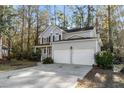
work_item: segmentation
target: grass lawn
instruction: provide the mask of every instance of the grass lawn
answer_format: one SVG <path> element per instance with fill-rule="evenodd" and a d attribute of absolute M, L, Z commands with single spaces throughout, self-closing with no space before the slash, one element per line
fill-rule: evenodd
<path fill-rule="evenodd" d="M 8 63 L 4 64 L 0 64 L 0 71 L 6 71 L 18 69 L 29 67 L 34 66 L 36 66 L 36 62 L 34 62 L 26 60 L 17 60 L 13 59 Z"/>
<path fill-rule="evenodd" d="M 104 70 L 97 67 L 95 67 L 88 73 L 87 74 L 84 78 L 83 80 L 78 80 L 78 84 L 77 82 L 76 88 L 123 88 L 124 86 L 124 74 L 123 74 L 119 72 L 114 72 L 111 70 Z"/>

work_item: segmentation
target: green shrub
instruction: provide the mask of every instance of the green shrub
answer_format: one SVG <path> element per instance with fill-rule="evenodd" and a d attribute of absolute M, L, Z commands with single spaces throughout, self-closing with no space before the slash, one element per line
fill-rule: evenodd
<path fill-rule="evenodd" d="M 23 59 L 28 59 L 28 55 L 27 51 L 23 51 L 22 56 Z"/>
<path fill-rule="evenodd" d="M 98 66 L 104 69 L 111 69 L 113 67 L 114 57 L 112 53 L 108 51 L 102 51 L 100 52 L 95 56 L 96 62 Z"/>
<path fill-rule="evenodd" d="M 16 57 L 17 60 L 22 60 L 23 58 L 23 53 L 17 52 L 15 57 Z"/>
<path fill-rule="evenodd" d="M 41 51 L 39 50 L 35 51 L 37 52 L 32 51 L 27 54 L 27 59 L 33 61 L 41 61 Z"/>
<path fill-rule="evenodd" d="M 52 58 L 50 57 L 46 57 L 48 58 L 43 59 L 43 64 L 53 64 L 54 62 Z"/>
<path fill-rule="evenodd" d="M 18 61 L 19 60 L 28 59 L 28 53 L 24 51 L 25 52 L 18 52 L 18 51 L 14 54 L 16 54 L 15 57 Z"/>
<path fill-rule="evenodd" d="M 15 57 L 17 60 L 28 59 L 26 60 L 35 61 L 40 61 L 41 59 L 41 51 L 39 50 L 36 51 L 36 54 L 33 50 L 29 52 L 25 51 L 21 52 L 23 53 L 17 51 Z"/>

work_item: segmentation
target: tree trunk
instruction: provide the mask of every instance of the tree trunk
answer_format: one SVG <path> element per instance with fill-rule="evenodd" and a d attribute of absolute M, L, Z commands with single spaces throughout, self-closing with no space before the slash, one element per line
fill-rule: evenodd
<path fill-rule="evenodd" d="M 65 4 L 64 6 L 64 30 L 65 28 Z"/>
<path fill-rule="evenodd" d="M 90 19 L 91 15 L 90 13 L 91 9 L 90 11 L 90 5 L 88 5 L 88 14 L 87 23 L 87 27 L 91 26 L 90 25 L 90 23 L 91 17 Z"/>
<path fill-rule="evenodd" d="M 82 7 L 78 7 L 76 4 L 76 7 L 78 10 L 81 16 L 80 21 L 80 28 L 81 28 L 85 25 L 83 24 L 84 22 L 84 13 L 82 9 L 80 8 Z M 77 22 L 77 24 L 78 24 L 78 23 Z"/>
<path fill-rule="evenodd" d="M 22 22 L 22 26 L 21 39 L 21 53 L 23 53 L 23 40 L 24 28 L 24 6 L 23 4 L 23 9 Z"/>
<path fill-rule="evenodd" d="M 113 46 L 112 41 L 112 37 L 111 24 L 111 12 L 110 5 L 108 5 L 108 25 L 109 29 L 108 27 L 109 31 L 109 47 L 111 52 L 113 52 Z"/>
<path fill-rule="evenodd" d="M 55 22 L 55 26 L 56 24 L 56 6 L 54 4 L 54 12 Z"/>
<path fill-rule="evenodd" d="M 36 32 L 36 36 L 35 45 L 38 45 L 38 41 L 39 31 L 39 7 L 37 5 L 36 17 L 37 21 Z"/>
<path fill-rule="evenodd" d="M 8 60 L 11 60 L 10 53 L 11 52 L 10 49 L 11 49 L 11 36 L 10 36 L 10 33 L 8 34 Z M 8 29 L 11 30 L 11 29 Z M 10 31 L 9 32 L 10 32 Z"/>
<path fill-rule="evenodd" d="M 30 36 L 31 24 L 31 6 L 29 4 L 28 9 L 28 35 L 27 46 L 27 50 L 29 54 L 30 48 Z"/>

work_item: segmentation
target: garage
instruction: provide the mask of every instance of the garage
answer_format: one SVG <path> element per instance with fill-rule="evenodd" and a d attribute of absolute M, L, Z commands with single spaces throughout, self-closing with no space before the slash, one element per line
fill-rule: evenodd
<path fill-rule="evenodd" d="M 57 63 L 69 63 L 70 65 L 70 53 L 69 52 L 71 51 L 67 50 L 55 50 L 54 53 L 54 61 Z"/>
<path fill-rule="evenodd" d="M 82 49 L 76 50 L 78 49 L 74 50 L 55 50 L 54 53 L 54 61 L 57 63 L 63 63 L 72 64 L 76 64 L 89 65 L 94 64 L 94 55 L 92 54 L 94 54 L 93 50 L 89 49 L 84 49 L 86 50 Z"/>
<path fill-rule="evenodd" d="M 72 62 L 73 64 L 77 64 L 90 65 L 94 64 L 94 53 L 93 49 L 81 49 L 77 50 L 73 50 L 72 58 Z"/>
<path fill-rule="evenodd" d="M 94 56 L 96 52 L 100 51 L 99 44 L 98 46 L 97 40 L 94 39 L 90 40 L 86 40 L 82 39 L 80 40 L 73 40 L 65 41 L 57 42 L 53 43 L 53 47 L 52 50 L 54 62 L 57 63 L 73 64 L 86 65 L 91 65 L 95 64 L 95 60 Z"/>

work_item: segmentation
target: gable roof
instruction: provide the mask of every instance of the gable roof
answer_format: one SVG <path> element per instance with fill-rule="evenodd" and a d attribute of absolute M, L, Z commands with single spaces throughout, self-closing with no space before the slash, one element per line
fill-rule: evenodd
<path fill-rule="evenodd" d="M 68 29 L 64 30 L 69 33 L 72 32 L 84 31 L 89 30 L 93 30 L 95 28 L 92 26 L 88 27 L 78 28 Z"/>
<path fill-rule="evenodd" d="M 52 30 L 50 31 L 57 29 L 61 31 L 66 32 L 64 30 L 55 25 L 49 25 L 44 31 L 40 33 L 39 37 L 44 33 L 49 30 Z"/>
<path fill-rule="evenodd" d="M 80 28 L 67 29 L 63 29 L 55 25 L 50 25 L 42 32 L 41 33 L 39 36 L 39 37 L 44 33 L 49 30 L 53 30 L 58 29 L 61 31 L 65 32 L 66 33 L 76 32 L 89 30 L 93 30 L 95 28 L 92 26 Z"/>

